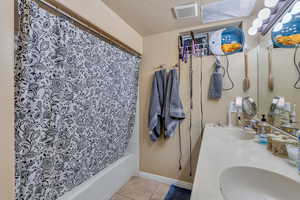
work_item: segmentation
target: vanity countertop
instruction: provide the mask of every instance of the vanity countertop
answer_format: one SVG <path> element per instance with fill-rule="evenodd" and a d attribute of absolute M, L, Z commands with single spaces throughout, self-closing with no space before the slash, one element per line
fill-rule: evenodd
<path fill-rule="evenodd" d="M 192 193 L 191 200 L 224 200 L 220 191 L 219 178 L 222 171 L 228 168 L 236 166 L 242 166 L 259 168 L 268 170 L 280 174 L 300 183 L 300 176 L 297 171 L 296 167 L 291 166 L 286 160 L 275 156 L 269 151 L 267 150 L 266 145 L 259 144 L 253 140 L 242 140 L 239 138 L 240 128 L 220 127 L 214 127 L 207 125 L 205 130 L 195 176 Z"/>

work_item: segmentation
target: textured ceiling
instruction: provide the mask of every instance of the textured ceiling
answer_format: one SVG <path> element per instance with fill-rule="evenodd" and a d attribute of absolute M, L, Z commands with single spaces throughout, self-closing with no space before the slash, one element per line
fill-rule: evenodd
<path fill-rule="evenodd" d="M 175 19 L 171 10 L 174 6 L 184 4 L 197 2 L 203 5 L 208 3 L 215 2 L 221 0 L 101 0 L 122 18 L 132 27 L 143 36 L 159 33 L 165 32 L 177 29 L 190 27 L 200 25 L 202 24 L 201 19 L 199 18 L 180 20 Z M 261 4 L 262 0 L 257 0 L 257 4 Z"/>

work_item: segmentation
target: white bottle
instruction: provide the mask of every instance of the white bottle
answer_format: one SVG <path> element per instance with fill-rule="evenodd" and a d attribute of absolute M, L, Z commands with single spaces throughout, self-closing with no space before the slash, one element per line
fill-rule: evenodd
<path fill-rule="evenodd" d="M 294 104 L 293 109 L 293 110 L 290 115 L 290 120 L 292 123 L 296 123 L 297 122 L 296 117 L 296 104 Z"/>

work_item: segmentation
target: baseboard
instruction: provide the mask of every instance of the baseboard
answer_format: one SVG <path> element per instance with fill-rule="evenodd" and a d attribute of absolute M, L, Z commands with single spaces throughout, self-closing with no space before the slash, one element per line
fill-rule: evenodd
<path fill-rule="evenodd" d="M 140 170 L 139 175 L 140 177 L 157 181 L 171 185 L 175 185 L 179 187 L 191 190 L 193 185 L 193 184 L 188 182 L 182 181 L 175 179 L 165 177 L 149 173 L 141 171 Z"/>

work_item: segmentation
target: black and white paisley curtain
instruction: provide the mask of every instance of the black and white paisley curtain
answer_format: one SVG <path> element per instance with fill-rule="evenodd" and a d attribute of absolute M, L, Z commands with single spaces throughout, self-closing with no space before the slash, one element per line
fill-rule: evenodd
<path fill-rule="evenodd" d="M 67 19 L 54 15 L 39 7 L 36 3 L 26 0 L 18 0 L 19 30 L 16 36 L 15 98 L 16 117 L 15 122 L 16 140 L 15 144 L 16 154 L 16 200 L 54 200 L 122 157 L 126 152 L 130 138 L 134 130 L 138 82 L 138 68 L 139 58 L 131 55 L 79 28 Z"/>

